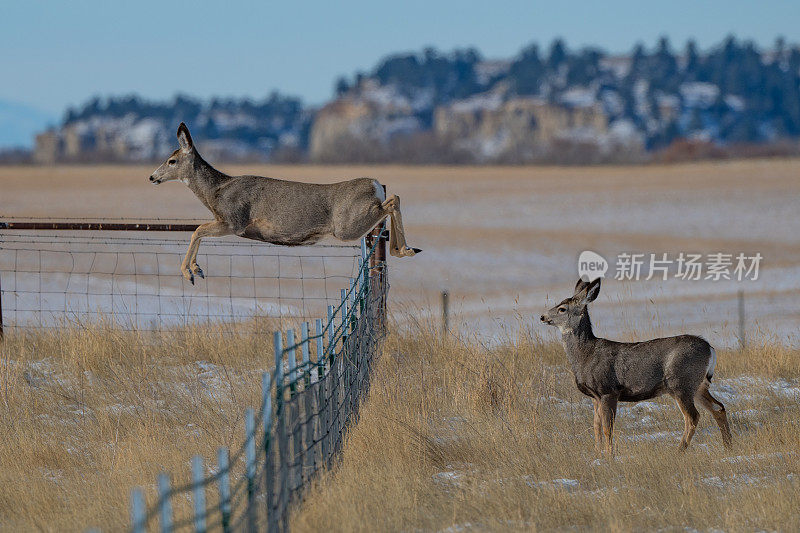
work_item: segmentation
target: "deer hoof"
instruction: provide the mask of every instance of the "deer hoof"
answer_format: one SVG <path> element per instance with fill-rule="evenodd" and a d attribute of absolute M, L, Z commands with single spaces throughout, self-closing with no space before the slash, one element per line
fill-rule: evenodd
<path fill-rule="evenodd" d="M 192 272 L 187 268 L 183 268 L 182 267 L 181 272 L 185 280 L 189 281 L 193 286 L 194 284 L 194 276 Z"/>
<path fill-rule="evenodd" d="M 422 252 L 422 249 L 418 248 L 411 248 L 414 252 L 414 254 L 417 254 Z"/>
<path fill-rule="evenodd" d="M 202 269 L 197 265 L 195 264 L 192 268 L 192 272 L 202 279 L 205 279 L 204 273 Z"/>

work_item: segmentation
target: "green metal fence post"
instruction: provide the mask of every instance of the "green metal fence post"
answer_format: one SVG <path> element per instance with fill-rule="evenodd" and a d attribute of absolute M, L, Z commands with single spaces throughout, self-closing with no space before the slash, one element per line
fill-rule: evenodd
<path fill-rule="evenodd" d="M 309 389 L 311 382 L 310 350 L 309 343 L 309 326 L 308 322 L 303 322 L 301 325 L 301 350 L 303 379 L 305 389 Z"/>
<path fill-rule="evenodd" d="M 290 394 L 293 397 L 296 391 L 296 382 L 297 378 L 296 363 L 296 356 L 295 347 L 296 341 L 293 329 L 287 329 L 287 345 L 286 350 L 288 358 L 288 375 Z"/>
<path fill-rule="evenodd" d="M 206 505 L 204 479 L 204 473 L 203 460 L 201 456 L 195 455 L 192 459 L 192 472 L 193 492 L 194 514 L 194 527 L 196 533 L 206 533 Z"/>
<path fill-rule="evenodd" d="M 160 518 L 160 528 L 162 533 L 171 533 L 173 529 L 173 514 L 171 502 L 171 498 L 170 479 L 168 473 L 162 473 L 158 475 L 157 486 L 159 502 Z"/>
<path fill-rule="evenodd" d="M 342 340 L 341 346 L 344 352 L 345 348 L 346 340 L 348 336 L 348 323 L 349 319 L 348 300 L 347 289 L 340 289 L 341 307 L 341 326 L 342 332 L 341 336 Z"/>
<path fill-rule="evenodd" d="M 335 335 L 334 328 L 335 330 L 334 317 L 334 308 L 331 304 L 327 308 L 328 339 L 329 367 L 332 371 L 335 358 Z"/>
<path fill-rule="evenodd" d="M 263 442 L 264 464 L 264 481 L 266 505 L 267 526 L 267 530 L 272 532 L 277 530 L 277 523 L 274 510 L 274 453 L 271 447 L 272 413 L 271 377 L 269 372 L 262 372 L 262 392 L 263 426 L 264 438 Z"/>
<path fill-rule="evenodd" d="M 255 435 L 256 431 L 255 424 L 255 416 L 253 408 L 247 408 L 245 412 L 245 449 L 247 488 L 247 508 L 246 508 L 248 527 L 248 531 L 252 532 L 256 532 L 255 499 L 256 456 Z"/>
<path fill-rule="evenodd" d="M 301 479 L 304 484 L 309 479 L 314 469 L 314 429 L 317 417 L 311 416 L 316 412 L 315 399 L 311 383 L 311 372 L 309 326 L 308 322 L 303 322 L 301 326 L 302 348 L 302 362 L 304 374 L 304 390 L 302 391 L 304 408 L 303 420 L 304 430 L 303 434 Z"/>
<path fill-rule="evenodd" d="M 144 493 L 142 489 L 136 486 L 131 492 L 131 515 L 132 533 L 146 533 L 146 510 Z"/>
<path fill-rule="evenodd" d="M 317 364 L 318 392 L 318 399 L 317 404 L 319 413 L 318 420 L 319 418 L 318 426 L 319 430 L 318 438 L 320 442 L 319 451 L 319 460 L 320 464 L 324 464 L 327 459 L 327 446 L 329 431 L 328 408 L 327 387 L 329 374 L 326 372 L 324 350 L 324 333 L 322 319 L 316 319 L 315 323 Z"/>
<path fill-rule="evenodd" d="M 227 447 L 219 447 L 217 454 L 217 468 L 219 475 L 218 482 L 219 502 L 219 506 L 221 514 L 221 527 L 223 532 L 230 532 L 231 506 L 230 472 L 229 461 L 229 451 Z"/>
<path fill-rule="evenodd" d="M 277 514 L 275 518 L 279 528 L 282 528 L 288 504 L 289 491 L 288 482 L 288 452 L 287 448 L 286 421 L 284 405 L 284 379 L 282 334 L 277 330 L 274 334 L 275 368 L 276 408 L 276 424 L 278 447 L 278 464 L 280 483 L 280 490 L 277 494 L 276 510 Z"/>

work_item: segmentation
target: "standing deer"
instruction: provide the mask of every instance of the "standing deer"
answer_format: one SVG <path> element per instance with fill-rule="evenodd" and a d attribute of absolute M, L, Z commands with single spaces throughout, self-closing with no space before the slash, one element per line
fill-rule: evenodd
<path fill-rule="evenodd" d="M 599 293 L 601 280 L 597 278 L 590 283 L 578 279 L 573 296 L 564 300 L 539 318 L 542 322 L 559 328 L 567 357 L 579 391 L 592 398 L 594 405 L 594 430 L 596 446 L 599 450 L 604 439 L 607 454 L 613 454 L 612 441 L 613 426 L 618 401 L 636 402 L 667 394 L 673 397 L 684 415 L 685 427 L 679 448 L 682 452 L 688 447 L 697 426 L 699 416 L 695 401 L 710 412 L 720 429 L 724 445 L 730 448 L 732 440 L 724 405 L 712 396 L 709 389 L 716 362 L 716 353 L 706 340 L 696 336 L 686 335 L 655 339 L 643 342 L 625 343 L 595 337 L 590 320 L 587 305 L 596 299 Z"/>
<path fill-rule="evenodd" d="M 196 260 L 201 238 L 234 235 L 275 244 L 291 246 L 315 243 L 329 234 L 343 241 L 357 240 L 365 235 L 377 224 L 390 217 L 390 253 L 395 256 L 413 256 L 422 250 L 406 246 L 398 196 L 392 195 L 387 199 L 382 185 L 376 179 L 362 178 L 331 184 L 310 184 L 249 175 L 241 176 L 229 176 L 215 169 L 202 158 L 195 147 L 187 126 L 181 122 L 177 132 L 180 147 L 148 179 L 155 184 L 176 180 L 185 183 L 213 214 L 216 220 L 199 226 L 193 234 L 180 270 L 184 277 L 194 285 L 194 275 L 204 278 L 204 274 Z"/>

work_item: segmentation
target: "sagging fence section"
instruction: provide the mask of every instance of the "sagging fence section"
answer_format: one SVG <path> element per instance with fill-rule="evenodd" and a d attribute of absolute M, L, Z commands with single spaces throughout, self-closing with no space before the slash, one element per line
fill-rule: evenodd
<path fill-rule="evenodd" d="M 154 492 L 135 487 L 131 495 L 131 526 L 133 531 L 192 529 L 196 531 L 287 530 L 290 506 L 299 500 L 313 475 L 333 464 L 369 387 L 370 371 L 385 335 L 388 282 L 385 225 L 379 226 L 362 241 L 360 247 L 338 246 L 289 251 L 262 244 L 245 245 L 250 253 L 234 250 L 243 244 L 204 242 L 207 273 L 230 280 L 219 289 L 188 288 L 176 270 L 187 240 L 165 237 L 165 232 L 194 230 L 194 224 L 173 228 L 155 225 L 158 237 L 117 237 L 107 234 L 81 235 L 80 231 L 152 231 L 141 226 L 78 227 L 73 223 L 22 226 L 0 222 L 0 315 L 13 318 L 5 324 L 15 330 L 62 327 L 71 323 L 110 317 L 121 327 L 164 329 L 179 327 L 188 320 L 238 320 L 236 280 L 245 279 L 254 292 L 242 297 L 262 305 L 278 298 L 277 307 L 266 310 L 279 317 L 281 330 L 273 332 L 274 353 L 264 353 L 270 372 L 263 372 L 261 405 L 245 411 L 245 434 L 242 446 L 233 452 L 221 447 L 212 465 L 197 455 L 191 462 L 192 482 L 172 487 L 170 474 L 160 474 Z M 278 271 L 258 275 L 257 267 L 274 257 Z M 277 294 L 260 295 L 258 286 L 272 280 Z M 266 312 L 258 305 L 244 309 L 244 316 Z M 224 305 L 218 315 L 205 303 L 215 300 Z M 319 316 L 309 322 L 310 314 L 319 310 Z M 311 273 L 314 263 L 322 269 Z M 169 307 L 178 301 L 185 307 Z"/>

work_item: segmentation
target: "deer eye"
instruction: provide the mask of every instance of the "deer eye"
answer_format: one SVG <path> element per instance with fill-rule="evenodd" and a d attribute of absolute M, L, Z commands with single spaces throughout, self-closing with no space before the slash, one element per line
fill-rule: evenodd
<path fill-rule="evenodd" d="M 558 313 L 564 313 L 566 312 L 566 308 L 562 307 L 561 307 L 559 308 L 558 309 Z"/>
<path fill-rule="evenodd" d="M 176 162 L 176 160 L 174 159 L 170 159 L 168 162 L 169 165 L 174 165 Z"/>

